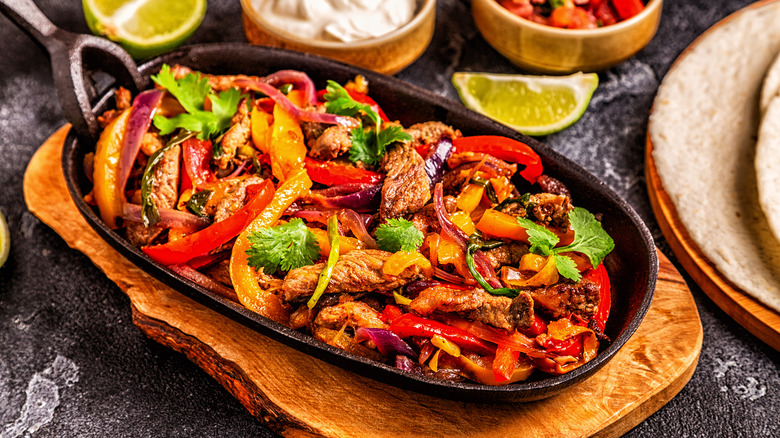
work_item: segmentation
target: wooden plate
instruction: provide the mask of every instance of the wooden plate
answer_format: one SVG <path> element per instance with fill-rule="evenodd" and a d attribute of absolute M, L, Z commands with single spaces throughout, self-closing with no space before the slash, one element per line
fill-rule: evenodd
<path fill-rule="evenodd" d="M 652 117 L 646 142 L 645 167 L 646 179 L 651 204 L 660 227 L 675 254 L 685 269 L 708 296 L 724 311 L 738 323 L 773 348 L 780 350 L 780 313 L 760 302 L 727 278 L 705 254 L 686 228 L 669 194 L 664 187 L 659 175 L 653 155 L 654 146 L 651 140 Z M 733 103 L 740 110 L 749 111 L 753 90 L 759 89 L 765 61 L 767 56 L 771 57 L 777 44 L 777 28 L 769 29 L 748 25 L 754 20 L 770 12 L 777 14 L 777 0 L 765 0 L 740 9 L 713 26 L 692 43 L 678 58 L 670 70 L 670 74 L 692 57 L 701 58 L 718 56 L 707 51 L 712 49 L 713 38 L 725 34 L 724 27 L 736 23 L 731 29 L 751 29 L 740 31 L 753 33 L 738 35 L 742 40 L 750 40 L 760 34 L 762 39 L 755 44 L 761 44 L 773 41 L 752 64 L 722 73 L 729 76 L 726 80 L 742 81 L 743 87 L 733 93 L 745 101 Z M 728 46 L 714 69 L 729 69 L 731 65 L 743 63 L 740 59 L 750 58 L 742 52 L 730 52 L 735 48 Z M 695 147 L 700 154 L 714 154 L 721 153 L 716 142 L 680 144 L 676 147 Z M 688 102 L 683 94 L 665 94 L 664 106 L 681 107 Z M 753 169 L 751 157 L 748 165 L 729 167 L 730 173 L 739 175 Z M 708 88 L 693 85 L 684 87 L 687 93 L 704 93 L 706 97 L 718 92 L 707 93 Z M 753 121 L 746 116 L 734 116 L 727 117 L 749 129 Z M 691 128 L 693 132 L 685 137 L 689 143 L 698 138 L 696 128 Z M 701 172 L 706 170 L 690 166 L 679 171 L 688 172 Z M 696 74 L 708 74 L 708 69 L 698 68 Z M 689 202 L 696 197 L 689 191 L 685 199 Z M 716 101 L 715 106 L 723 105 L 725 98 Z M 687 77 L 688 81 L 695 83 L 695 77 Z M 685 63 L 686 71 L 691 72 L 690 65 Z M 755 109 L 758 110 L 758 96 L 756 95 Z M 707 118 L 716 116 L 708 112 Z M 746 76 L 751 82 L 745 84 Z M 657 135 L 664 135 L 663 130 Z M 728 180 L 727 185 L 734 183 Z"/>
<path fill-rule="evenodd" d="M 524 404 L 491 404 L 453 401 L 400 389 L 344 370 L 279 343 L 188 298 L 149 276 L 106 243 L 85 221 L 68 195 L 59 162 L 67 127 L 57 132 L 37 152 L 28 166 L 24 181 L 25 199 L 30 211 L 55 230 L 72 247 L 84 253 L 130 297 L 134 323 L 149 337 L 184 354 L 218 381 L 256 417 L 283 436 L 364 436 L 379 437 L 402 436 L 523 436 L 552 437 L 619 436 L 641 422 L 674 397 L 687 383 L 695 370 L 702 344 L 703 332 L 696 306 L 685 282 L 667 259 L 659 253 L 660 266 L 655 294 L 647 314 L 636 332 L 611 361 L 584 382 L 548 399 Z"/>
<path fill-rule="evenodd" d="M 709 297 L 725 312 L 743 327 L 776 350 L 780 350 L 780 314 L 756 300 L 726 279 L 700 250 L 695 241 L 691 238 L 677 214 L 673 203 L 663 187 L 652 156 L 653 144 L 647 136 L 645 170 L 650 200 L 654 212 L 663 233 L 674 253 L 687 272 Z"/>

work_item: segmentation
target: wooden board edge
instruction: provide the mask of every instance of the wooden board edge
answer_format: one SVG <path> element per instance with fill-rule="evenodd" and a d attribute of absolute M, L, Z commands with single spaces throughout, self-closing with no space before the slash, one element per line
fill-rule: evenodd
<path fill-rule="evenodd" d="M 308 437 L 322 437 L 323 433 L 312 428 L 303 422 L 294 420 L 295 416 L 282 410 L 267 397 L 263 390 L 254 383 L 237 364 L 222 357 L 211 346 L 163 321 L 144 315 L 131 300 L 132 322 L 146 336 L 157 343 L 181 353 L 218 382 L 255 417 L 275 432 L 285 436 Z"/>
<path fill-rule="evenodd" d="M 679 218 L 675 207 L 670 197 L 664 188 L 657 171 L 652 154 L 653 146 L 648 128 L 645 153 L 645 173 L 650 203 L 658 223 L 672 250 L 685 270 L 719 308 L 747 330 L 774 349 L 780 351 L 780 314 L 761 303 L 726 279 L 709 260 L 690 236 Z"/>

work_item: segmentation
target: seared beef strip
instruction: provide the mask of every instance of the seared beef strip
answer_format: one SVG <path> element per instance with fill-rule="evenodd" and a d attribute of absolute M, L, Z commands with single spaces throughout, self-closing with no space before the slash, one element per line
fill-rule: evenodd
<path fill-rule="evenodd" d="M 339 257 L 338 261 L 334 267 L 331 279 L 328 286 L 325 290 L 324 294 L 341 293 L 354 293 L 368 291 L 389 292 L 423 276 L 420 269 L 417 265 L 408 268 L 398 276 L 389 277 L 382 274 L 382 267 L 392 253 L 379 250 L 354 250 Z M 294 302 L 311 296 L 315 290 L 320 272 L 325 266 L 324 262 L 291 270 L 285 278 L 283 288 L 285 301 Z"/>
<path fill-rule="evenodd" d="M 251 133 L 251 119 L 246 99 L 242 99 L 238 105 L 238 109 L 231 121 L 231 126 L 224 135 L 221 142 L 222 150 L 222 154 L 217 161 L 217 166 L 221 169 L 227 169 L 231 161 L 235 156 L 238 149 L 249 141 Z"/>
<path fill-rule="evenodd" d="M 537 181 L 542 191 L 544 192 L 571 197 L 570 192 L 566 186 L 560 181 L 552 177 L 545 175 L 541 175 Z"/>
<path fill-rule="evenodd" d="M 351 148 L 352 142 L 350 133 L 351 129 L 341 125 L 335 125 L 327 128 L 318 136 L 308 141 L 309 151 L 308 155 L 313 158 L 325 161 L 333 159 L 346 152 Z"/>
<path fill-rule="evenodd" d="M 381 165 L 386 174 L 383 187 L 380 208 L 380 215 L 382 219 L 396 218 L 407 214 L 414 213 L 422 209 L 431 198 L 430 180 L 425 170 L 425 164 L 424 160 L 409 143 L 397 143 L 389 147 L 384 157 Z"/>
<path fill-rule="evenodd" d="M 527 254 L 529 251 L 529 246 L 524 243 L 514 241 L 490 250 L 483 251 L 494 270 L 496 270 L 503 266 L 516 266 L 520 261 L 523 255 Z"/>
<path fill-rule="evenodd" d="M 423 290 L 408 306 L 420 315 L 427 316 L 437 311 L 442 312 L 467 312 L 467 317 L 501 329 L 519 329 L 528 328 L 533 322 L 533 301 L 528 293 L 522 292 L 514 300 L 507 297 L 491 295 L 482 288 L 476 288 L 465 290 L 461 290 L 442 287 L 434 287 Z"/>
<path fill-rule="evenodd" d="M 150 156 L 160 149 L 162 149 L 165 145 L 163 141 L 160 137 L 159 133 L 155 132 L 148 132 L 143 135 L 141 142 L 140 148 L 141 152 L 147 156 Z"/>
<path fill-rule="evenodd" d="M 536 220 L 550 226 L 558 228 L 564 231 L 568 228 L 569 224 L 568 214 L 573 208 L 571 200 L 568 196 L 560 195 L 556 195 L 549 193 L 540 193 L 531 195 L 528 204 L 531 208 Z"/>
<path fill-rule="evenodd" d="M 411 221 L 424 235 L 428 235 L 430 233 L 439 233 L 441 230 L 441 226 L 436 215 L 435 209 L 433 204 L 428 204 L 413 215 Z M 457 211 L 456 198 L 452 196 L 444 196 L 443 201 L 446 211 L 451 214 Z"/>
<path fill-rule="evenodd" d="M 341 329 L 346 323 L 349 327 L 384 328 L 388 326 L 381 320 L 377 311 L 363 301 L 350 301 L 323 308 L 317 315 L 313 324 L 336 330 Z"/>
<path fill-rule="evenodd" d="M 162 158 L 152 170 L 153 174 L 152 179 L 151 198 L 157 208 L 174 208 L 178 199 L 178 185 L 180 170 L 180 162 L 181 150 L 180 146 L 175 146 L 164 153 Z M 143 223 L 137 222 L 127 222 L 126 229 L 126 237 L 133 245 L 138 247 L 151 244 L 156 237 L 164 230 L 158 226 L 144 227 Z"/>
<path fill-rule="evenodd" d="M 410 146 L 415 149 L 419 146 L 427 144 L 435 144 L 440 140 L 442 136 L 447 136 L 454 140 L 462 136 L 461 132 L 443 123 L 436 121 L 429 121 L 412 125 L 404 131 L 411 135 L 413 139 Z"/>
<path fill-rule="evenodd" d="M 549 315 L 554 318 L 566 317 L 572 314 L 578 315 L 585 320 L 590 319 L 595 313 L 600 302 L 599 287 L 589 280 L 583 280 L 578 284 L 566 283 L 559 283 L 551 286 L 534 289 L 528 291 L 533 299 L 537 309 Z"/>
<path fill-rule="evenodd" d="M 214 223 L 219 222 L 231 216 L 246 204 L 246 193 L 249 186 L 262 183 L 263 179 L 257 176 L 250 176 L 250 177 L 239 179 L 236 184 L 232 185 L 227 191 L 224 197 L 218 200 L 214 213 Z"/>

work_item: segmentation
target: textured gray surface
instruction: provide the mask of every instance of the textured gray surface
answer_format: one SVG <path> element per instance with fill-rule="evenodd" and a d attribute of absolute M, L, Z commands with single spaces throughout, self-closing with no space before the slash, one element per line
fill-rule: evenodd
<path fill-rule="evenodd" d="M 24 436 L 273 436 L 266 428 L 247 413 L 223 388 L 181 355 L 145 339 L 132 325 L 128 298 L 81 254 L 69 248 L 60 238 L 25 209 L 22 191 L 23 172 L 36 147 L 64 122 L 51 83 L 51 73 L 45 53 L 5 18 L 0 19 L 0 154 L 0 207 L 8 219 L 13 241 L 10 259 L 0 272 L 0 438 Z M 666 0 L 660 32 L 647 48 L 630 60 L 600 75 L 601 83 L 585 116 L 572 128 L 542 140 L 594 172 L 629 201 L 649 225 L 661 249 L 674 260 L 652 214 L 645 187 L 643 159 L 646 124 L 655 90 L 677 55 L 703 31 L 722 18 L 750 2 L 745 0 Z M 760 342 L 723 313 L 688 279 L 704 325 L 704 342 L 699 365 L 690 383 L 671 402 L 627 434 L 633 437 L 780 436 L 777 426 L 780 409 L 780 354 Z M 518 72 L 483 41 L 471 22 L 468 1 L 439 0 L 437 32 L 430 48 L 420 60 L 397 76 L 456 100 L 449 78 L 453 71 Z M 238 0 L 210 2 L 206 20 L 190 42 L 243 41 Z M 39 5 L 56 24 L 71 31 L 85 32 L 80 2 L 38 1 Z"/>

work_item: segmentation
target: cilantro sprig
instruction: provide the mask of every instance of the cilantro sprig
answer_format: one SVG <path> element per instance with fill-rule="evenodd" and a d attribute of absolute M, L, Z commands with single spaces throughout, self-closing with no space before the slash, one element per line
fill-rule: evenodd
<path fill-rule="evenodd" d="M 327 85 L 324 97 L 326 101 L 325 108 L 328 113 L 344 116 L 359 118 L 361 122 L 361 126 L 355 128 L 350 132 L 352 144 L 350 151 L 350 160 L 355 163 L 362 162 L 370 166 L 378 164 L 385 153 L 388 145 L 398 141 L 411 141 L 412 137 L 399 126 L 394 125 L 384 128 L 382 119 L 377 112 L 372 109 L 370 105 L 355 101 L 342 86 L 334 81 L 330 80 Z M 365 126 L 365 121 L 369 121 L 372 126 Z"/>
<path fill-rule="evenodd" d="M 378 226 L 375 232 L 377 244 L 381 250 L 390 252 L 407 251 L 416 251 L 423 242 L 424 237 L 422 233 L 415 227 L 413 223 L 405 219 L 400 218 L 398 219 L 390 219 L 385 223 Z"/>
<path fill-rule="evenodd" d="M 557 269 L 560 275 L 575 281 L 580 281 L 581 275 L 577 269 L 574 260 L 562 253 L 573 251 L 580 252 L 588 257 L 593 267 L 597 267 L 601 262 L 614 248 L 614 242 L 593 215 L 585 209 L 580 207 L 575 207 L 569 214 L 569 220 L 574 233 L 574 238 L 571 244 L 561 247 L 554 247 L 561 241 L 554 233 L 526 218 L 517 218 L 518 223 L 527 230 L 529 241 L 531 245 L 530 251 L 543 256 L 554 256 Z"/>
<path fill-rule="evenodd" d="M 320 249 L 315 235 L 308 229 L 300 218 L 296 218 L 287 223 L 270 228 L 264 228 L 248 235 L 247 238 L 251 245 L 246 252 L 248 256 L 248 264 L 258 270 L 262 267 L 265 274 L 273 274 L 279 270 L 286 271 L 313 264 L 319 257 Z"/>
<path fill-rule="evenodd" d="M 237 110 L 238 104 L 242 96 L 239 90 L 234 88 L 216 94 L 212 92 L 207 78 L 203 77 L 199 74 L 191 73 L 180 79 L 175 78 L 168 65 L 164 63 L 159 74 L 150 76 L 153 81 L 170 92 L 187 112 L 168 118 L 157 114 L 152 120 L 162 135 L 167 135 L 179 128 L 198 133 L 197 137 L 202 140 L 207 140 L 220 134 L 230 126 L 231 119 Z M 203 110 L 207 96 L 211 103 L 211 111 Z"/>

